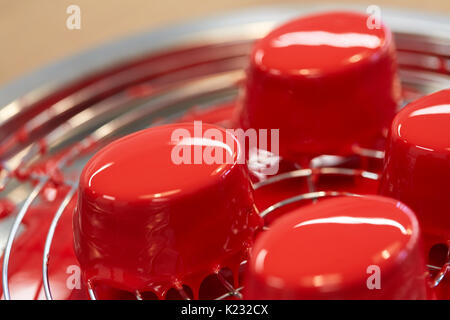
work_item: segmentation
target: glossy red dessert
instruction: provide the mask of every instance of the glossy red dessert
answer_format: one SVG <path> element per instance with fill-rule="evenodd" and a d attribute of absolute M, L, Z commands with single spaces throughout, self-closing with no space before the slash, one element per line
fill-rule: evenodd
<path fill-rule="evenodd" d="M 280 26 L 256 43 L 252 52 L 245 87 L 244 98 L 239 113 L 239 121 L 243 128 L 280 128 L 280 154 L 285 158 L 297 161 L 301 158 L 321 154 L 349 154 L 353 144 L 358 143 L 369 145 L 375 137 L 380 136 L 383 128 L 387 128 L 395 113 L 400 97 L 400 85 L 396 72 L 396 61 L 394 44 L 390 30 L 385 25 L 372 29 L 367 28 L 367 16 L 359 13 L 345 12 L 328 12 L 299 18 Z"/>
<path fill-rule="evenodd" d="M 423 229 L 427 247 L 427 252 L 433 245 L 438 244 L 450 245 L 450 198 L 449 194 L 450 186 L 450 88 L 416 100 L 404 108 L 395 118 L 391 127 L 387 146 L 384 170 L 380 185 L 380 193 L 400 200 L 412 208 L 417 215 Z"/>
<path fill-rule="evenodd" d="M 426 278 L 425 262 L 422 252 L 419 226 L 413 212 L 400 202 L 387 198 L 376 196 L 331 198 L 293 211 L 273 223 L 268 231 L 262 233 L 256 241 L 250 258 L 248 272 L 245 282 L 244 297 L 248 299 L 426 299 L 428 294 Z"/>
<path fill-rule="evenodd" d="M 281 129 L 282 157 L 267 153 L 260 159 L 248 157 L 247 166 L 256 190 L 252 192 L 244 165 L 236 162 L 239 153 L 232 139 L 224 145 L 210 139 L 188 139 L 182 144 L 173 143 L 165 127 L 150 129 L 120 140 L 105 148 L 88 163 L 82 177 L 79 191 L 68 204 L 59 220 L 48 257 L 48 284 L 42 277 L 42 258 L 51 222 L 80 171 L 58 166 L 63 155 L 81 151 L 76 144 L 57 152 L 46 136 L 35 145 L 41 155 L 38 166 L 20 166 L 9 174 L 21 183 L 36 185 L 35 173 L 49 175 L 51 181 L 44 186 L 23 220 L 25 231 L 16 236 L 7 273 L 13 299 L 45 299 L 49 285 L 54 299 L 89 299 L 86 286 L 91 283 L 96 299 L 183 299 L 180 287 L 189 298 L 214 299 L 242 286 L 242 277 L 249 265 L 245 298 L 354 299 L 414 299 L 428 297 L 423 258 L 416 240 L 417 224 L 409 211 L 398 202 L 398 208 L 377 198 L 342 198 L 342 202 L 305 197 L 312 194 L 335 193 L 374 194 L 378 191 L 378 174 L 382 157 L 361 151 L 348 157 L 318 157 L 308 163 L 311 157 L 323 153 L 348 154 L 354 146 L 382 149 L 385 136 L 377 142 L 378 148 L 371 144 L 393 115 L 399 94 L 392 40 L 388 28 L 366 29 L 367 15 L 347 12 L 331 12 L 298 19 L 279 28 L 257 44 L 252 55 L 247 82 L 238 82 L 245 85 L 246 94 L 230 101 L 214 104 L 209 98 L 205 105 L 191 108 L 179 118 L 160 118 L 153 124 L 170 121 L 180 121 L 170 130 L 185 129 L 192 133 L 184 122 L 199 120 L 228 128 L 257 128 L 261 123 L 268 128 Z M 182 50 L 182 56 L 168 51 L 142 60 L 123 69 L 114 69 L 115 80 L 123 80 L 120 71 L 145 68 L 151 73 L 142 78 L 127 81 L 79 104 L 80 108 L 97 108 L 105 98 L 118 93 L 134 101 L 154 98 L 175 84 L 173 93 L 183 88 L 191 72 L 200 77 L 224 71 L 222 64 L 216 67 L 215 59 L 227 61 L 226 71 L 241 51 L 228 44 L 215 46 L 215 51 Z M 232 163 L 221 165 L 212 164 L 174 165 L 171 151 L 176 145 L 192 148 L 191 161 L 197 146 L 203 152 L 213 146 L 230 155 Z M 6 154 L 18 144 L 32 142 L 42 133 L 32 119 L 32 129 L 24 127 L 0 149 Z M 256 212 L 264 213 L 264 223 L 272 228 L 258 240 L 256 259 L 239 267 L 261 221 Z M 443 251 L 448 254 L 448 246 L 440 245 L 430 250 L 429 268 L 434 280 L 444 262 Z M 407 100 L 417 99 L 424 91 L 406 78 L 402 95 Z M 36 106 L 47 108 L 85 86 L 77 83 L 76 91 L 60 91 Z M 450 299 L 450 280 L 447 273 L 435 293 L 439 299 Z M 301 232 L 300 236 L 277 224 L 286 214 L 299 214 L 291 220 Z M 0 204 L 0 219 L 7 219 L 19 210 L 6 201 Z M 97 151 L 105 141 L 96 131 L 88 140 L 92 151 Z M 174 74 L 167 70 L 155 73 L 154 65 L 169 65 L 177 69 L 179 59 L 187 63 Z M 73 249 L 72 217 L 74 211 L 75 248 L 85 276 L 80 282 L 78 262 Z M 281 201 L 300 195 L 305 198 L 270 212 Z M 271 176 L 261 171 L 265 166 L 274 167 L 285 176 Z M 199 53 L 207 57 L 208 63 L 191 60 Z M 83 161 L 79 155 L 72 160 L 77 167 Z M 376 266 L 380 266 L 380 283 L 375 278 Z M 400 54 L 408 54 L 412 49 L 400 48 Z M 445 58 L 441 58 L 441 72 L 445 72 Z M 131 108 L 131 118 L 142 114 Z M 109 79 L 97 74 L 98 80 L 107 83 Z M 257 268 L 259 260 L 264 260 L 263 271 Z M 114 114 L 113 128 L 121 116 Z M 184 108 L 192 100 L 188 98 L 182 102 Z M 428 137 L 417 130 L 415 137 Z M 215 128 L 207 125 L 200 132 Z M 442 146 L 448 138 L 442 135 Z M 300 169 L 303 164 L 313 167 Z"/>
<path fill-rule="evenodd" d="M 152 291 L 162 299 L 170 288 L 178 288 L 182 285 L 188 285 L 197 297 L 199 285 L 206 276 L 226 267 L 236 273 L 252 241 L 254 232 L 262 223 L 255 209 L 252 190 L 246 166 L 238 161 L 241 154 L 240 145 L 234 136 L 219 127 L 204 124 L 199 130 L 192 122 L 152 128 L 127 136 L 112 143 L 97 153 L 88 163 L 81 174 L 77 209 L 74 216 L 75 250 L 86 279 L 94 284 L 107 284 L 120 289 L 131 291 Z M 193 164 L 175 163 L 173 153 L 176 147 L 185 147 Z M 207 152 L 220 153 L 229 156 L 230 162 L 207 164 L 204 156 Z M 221 139 L 207 135 L 212 129 L 222 135 Z M 201 158 L 196 158 L 199 149 Z"/>

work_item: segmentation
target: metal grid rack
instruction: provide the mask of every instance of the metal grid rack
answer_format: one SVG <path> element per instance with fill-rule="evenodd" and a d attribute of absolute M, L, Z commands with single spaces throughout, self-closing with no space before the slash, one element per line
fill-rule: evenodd
<path fill-rule="evenodd" d="M 53 178 L 49 175 L 36 173 L 30 175 L 28 183 L 16 179 L 13 173 L 18 169 L 28 168 L 39 160 L 41 144 L 45 143 L 49 157 L 70 146 L 70 152 L 58 160 L 57 166 L 63 173 L 80 171 L 83 165 L 92 154 L 91 146 L 95 143 L 99 147 L 120 136 L 153 125 L 158 118 L 158 124 L 169 122 L 194 105 L 212 106 L 218 101 L 229 101 L 235 99 L 239 82 L 243 79 L 249 50 L 253 41 L 261 36 L 275 24 L 286 19 L 285 13 L 260 19 L 256 22 L 239 21 L 239 27 L 221 28 L 188 36 L 176 47 L 169 47 L 123 60 L 94 73 L 87 74 L 66 84 L 35 91 L 0 108 L 0 158 L 3 170 L 0 175 L 1 196 L 10 199 L 21 207 L 10 226 L 3 254 L 2 285 L 5 300 L 10 298 L 8 271 L 12 247 L 20 229 L 22 221 L 45 184 Z M 422 21 L 422 33 L 410 32 L 407 24 L 417 21 L 396 13 L 389 16 L 390 24 L 394 32 L 397 46 L 401 80 L 406 91 L 405 100 L 412 99 L 450 86 L 450 32 L 445 35 L 426 35 L 426 20 Z M 56 211 L 47 234 L 42 261 L 43 288 L 47 299 L 53 299 L 48 276 L 48 266 L 51 260 L 51 248 L 58 222 L 77 190 L 77 180 L 67 178 L 62 182 L 69 190 Z M 255 189 L 287 179 L 308 179 L 312 174 L 354 176 L 375 180 L 379 179 L 377 174 L 361 170 L 340 168 L 318 168 L 314 169 L 300 169 L 275 176 L 254 185 Z M 308 192 L 279 202 L 260 212 L 263 217 L 284 206 L 296 202 L 343 195 L 358 196 L 353 194 L 334 191 L 319 191 L 311 184 Z M 218 272 L 217 277 L 228 292 L 217 299 L 230 297 L 241 298 L 242 287 L 236 289 Z M 382 151 L 359 149 L 354 151 L 361 156 L 383 159 Z M 434 285 L 438 284 L 449 267 L 448 263 L 442 267 L 428 266 L 432 270 L 438 270 Z M 26 132 L 26 138 L 18 141 L 13 129 L 19 127 Z M 90 299 L 96 299 L 95 290 L 87 283 Z M 183 289 L 179 288 L 180 295 L 186 299 L 190 299 Z M 141 293 L 135 292 L 136 299 L 142 299 Z M 431 21 L 428 32 L 433 34 Z"/>

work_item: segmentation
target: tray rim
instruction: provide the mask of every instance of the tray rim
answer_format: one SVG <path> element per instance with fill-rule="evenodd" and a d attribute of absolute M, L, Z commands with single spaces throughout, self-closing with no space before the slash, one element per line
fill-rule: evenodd
<path fill-rule="evenodd" d="M 209 16 L 134 34 L 105 43 L 53 62 L 3 85 L 0 89 L 0 111 L 9 104 L 24 97 L 28 100 L 38 99 L 50 91 L 62 85 L 67 84 L 86 75 L 112 66 L 128 59 L 174 47 L 180 44 L 205 40 L 205 36 L 213 41 L 211 35 L 216 31 L 224 32 L 227 28 L 232 33 L 234 28 L 247 24 L 252 24 L 265 22 L 273 25 L 299 15 L 328 10 L 353 10 L 365 12 L 366 7 L 359 5 L 294 5 L 273 5 L 252 7 Z M 406 9 L 382 7 L 382 19 L 393 31 L 435 37 L 450 41 L 450 17 L 433 13 L 423 13 Z"/>

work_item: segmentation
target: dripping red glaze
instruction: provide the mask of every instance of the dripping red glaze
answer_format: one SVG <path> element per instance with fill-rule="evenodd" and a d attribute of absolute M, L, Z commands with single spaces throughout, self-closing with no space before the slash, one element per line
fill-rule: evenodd
<path fill-rule="evenodd" d="M 11 215 L 11 213 L 13 213 L 15 209 L 15 206 L 13 202 L 8 199 L 0 199 L 0 219 L 5 218 Z"/>
<path fill-rule="evenodd" d="M 51 202 L 45 201 L 38 205 L 32 207 L 24 218 L 21 231 L 14 244 L 10 259 L 8 271 L 11 298 L 23 300 L 38 299 L 45 299 L 42 274 L 42 259 L 46 237 L 51 221 L 61 202 L 67 193 L 68 187 L 60 186 L 55 200 Z M 72 236 L 72 213 L 76 204 L 76 196 L 69 203 L 60 219 L 55 234 L 55 240 L 52 245 L 48 272 L 53 298 L 62 300 L 73 299 L 87 299 L 85 288 L 81 278 L 81 273 L 78 262 L 74 254 Z M 0 293 L 3 294 L 1 287 Z"/>

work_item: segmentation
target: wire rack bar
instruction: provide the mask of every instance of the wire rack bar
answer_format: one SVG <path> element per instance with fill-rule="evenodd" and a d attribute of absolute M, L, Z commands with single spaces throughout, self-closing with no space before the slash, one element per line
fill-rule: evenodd
<path fill-rule="evenodd" d="M 222 285 L 227 289 L 229 294 L 239 299 L 241 299 L 243 298 L 241 293 L 235 289 L 231 283 L 226 279 L 225 278 L 219 271 L 217 274 L 217 276 Z"/>
<path fill-rule="evenodd" d="M 260 213 L 260 216 L 264 218 L 269 214 L 276 210 L 289 204 L 305 200 L 312 200 L 326 197 L 349 196 L 359 197 L 360 195 L 352 193 L 345 192 L 329 191 L 319 191 L 315 192 L 304 193 L 290 198 L 289 198 L 272 205 Z"/>
<path fill-rule="evenodd" d="M 43 255 L 42 269 L 43 279 L 43 283 L 45 295 L 48 300 L 52 300 L 53 298 L 51 292 L 48 276 L 48 267 L 50 256 L 50 251 L 53 238 L 58 222 L 64 211 L 76 192 L 77 188 L 76 186 L 72 186 L 68 193 L 64 198 L 57 210 L 53 218 L 46 238 L 44 250 Z"/>
<path fill-rule="evenodd" d="M 2 278 L 2 282 L 4 297 L 6 301 L 11 299 L 10 295 L 8 273 L 9 264 L 12 246 L 21 223 L 29 208 L 32 203 L 47 182 L 49 177 L 43 177 L 28 196 L 22 206 L 20 210 L 15 219 L 10 231 L 4 253 L 3 261 Z"/>
<path fill-rule="evenodd" d="M 140 301 L 144 299 L 143 298 L 141 294 L 137 289 L 135 292 L 135 295 L 136 299 Z"/>
<path fill-rule="evenodd" d="M 184 301 L 185 300 L 191 300 L 189 296 L 184 289 L 183 286 L 181 286 L 177 288 L 177 290 Z"/>
<path fill-rule="evenodd" d="M 229 297 L 235 296 L 235 293 L 241 294 L 241 292 L 243 289 L 243 287 L 240 287 L 236 289 L 233 289 L 233 291 L 230 291 L 219 297 L 214 300 L 223 300 Z"/>
<path fill-rule="evenodd" d="M 253 186 L 255 190 L 268 185 L 290 179 L 299 178 L 304 178 L 309 177 L 315 174 L 329 175 L 336 174 L 348 176 L 358 176 L 372 180 L 378 180 L 379 176 L 377 173 L 356 169 L 328 167 L 321 168 L 313 168 L 315 169 L 308 168 L 295 170 L 280 174 L 262 181 L 255 183 Z"/>
<path fill-rule="evenodd" d="M 435 268 L 439 269 L 439 271 L 436 275 L 431 281 L 431 287 L 434 288 L 438 286 L 449 272 L 450 272 L 450 262 L 446 262 L 441 268 L 433 266 Z"/>
<path fill-rule="evenodd" d="M 97 298 L 92 284 L 89 280 L 87 283 L 87 288 L 89 296 L 90 299 L 93 300 L 97 300 Z"/>

